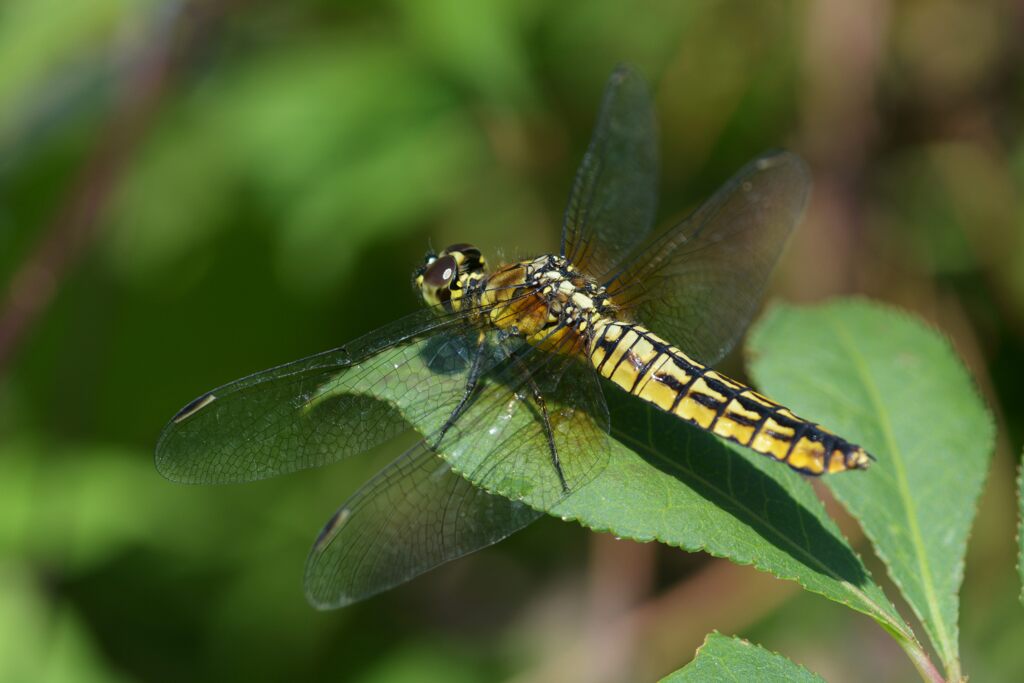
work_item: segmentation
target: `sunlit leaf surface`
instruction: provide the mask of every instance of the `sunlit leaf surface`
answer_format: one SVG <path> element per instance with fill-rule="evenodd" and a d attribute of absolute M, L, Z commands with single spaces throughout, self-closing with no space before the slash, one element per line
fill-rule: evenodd
<path fill-rule="evenodd" d="M 553 486 L 515 488 L 522 484 L 523 443 L 508 435 L 539 434 L 527 426 L 534 416 L 524 408 L 502 414 L 499 429 L 489 429 L 484 422 L 451 430 L 442 447 L 444 456 L 469 479 L 568 520 L 573 518 L 589 528 L 640 541 L 655 540 L 690 551 L 703 551 L 764 570 L 871 616 L 890 629 L 909 637 L 909 630 L 869 575 L 801 476 L 758 455 L 730 447 L 671 416 L 623 395 L 612 386 L 604 387 L 611 406 L 613 439 L 596 440 L 580 415 L 565 427 L 582 429 L 577 448 L 561 451 L 563 465 L 569 473 L 590 471 L 597 459 L 590 449 L 606 444 L 609 451 L 597 477 L 581 477 L 582 484 L 567 497 L 552 498 Z M 409 422 L 430 434 L 451 407 L 426 405 L 420 394 L 386 382 L 367 382 L 365 390 L 396 405 Z M 534 440 L 532 460 L 538 468 L 547 462 L 543 442 Z M 548 399 L 548 413 L 572 412 Z M 409 372 L 409 351 L 400 349 L 388 352 L 400 354 Z M 520 456 L 501 458 L 495 454 L 517 448 Z M 391 367 L 380 355 L 375 360 L 382 369 Z"/>
<path fill-rule="evenodd" d="M 972 381 L 947 340 L 912 317 L 865 301 L 844 301 L 814 308 L 775 307 L 759 324 L 750 341 L 752 371 L 760 387 L 801 414 L 824 423 L 868 449 L 879 460 L 862 476 L 825 478 L 832 492 L 860 521 L 894 580 L 928 631 L 948 671 L 958 668 L 958 593 L 962 578 L 967 539 L 993 447 L 994 427 Z"/>
<path fill-rule="evenodd" d="M 716 632 L 708 635 L 705 641 L 697 651 L 695 659 L 685 667 L 662 679 L 662 683 L 682 683 L 712 681 L 758 681 L 762 683 L 822 683 L 823 679 L 782 656 L 739 638 L 726 636 Z"/>

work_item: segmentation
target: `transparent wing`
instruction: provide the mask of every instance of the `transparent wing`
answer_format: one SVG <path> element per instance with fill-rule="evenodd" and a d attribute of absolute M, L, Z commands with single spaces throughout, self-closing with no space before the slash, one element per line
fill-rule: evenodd
<path fill-rule="evenodd" d="M 601 107 L 588 149 L 577 172 L 564 218 L 562 252 L 572 262 L 602 280 L 615 269 L 620 260 L 647 237 L 656 212 L 658 167 L 656 123 L 650 94 L 642 77 L 627 66 L 620 66 L 613 72 L 606 86 Z"/>
<path fill-rule="evenodd" d="M 326 464 L 367 449 L 409 428 L 408 424 L 394 407 L 369 395 L 374 385 L 385 384 L 397 391 L 407 390 L 436 405 L 454 405 L 462 395 L 469 359 L 479 334 L 475 326 L 464 316 L 452 315 L 440 318 L 433 310 L 423 310 L 365 336 L 345 346 L 255 374 L 213 390 L 186 405 L 163 429 L 156 448 L 156 466 L 168 479 L 190 483 L 220 483 L 250 481 Z M 423 359 L 425 340 L 436 336 L 440 341 L 430 348 L 434 359 Z M 446 373 L 464 383 L 435 381 L 437 373 Z"/>
<path fill-rule="evenodd" d="M 156 447 L 157 470 L 172 480 L 193 483 L 217 483 L 247 481 L 326 464 L 375 446 L 411 426 L 434 441 L 464 396 L 474 363 L 481 378 L 466 410 L 447 432 L 439 449 L 458 471 L 487 490 L 546 509 L 597 473 L 608 453 L 608 414 L 594 373 L 557 347 L 544 351 L 494 329 L 485 332 L 470 318 L 455 316 L 439 318 L 430 310 L 417 313 L 338 349 L 253 375 L 205 394 L 186 406 L 165 428 Z M 545 408 L 556 448 L 562 459 L 562 476 L 554 465 L 543 417 Z"/>
<path fill-rule="evenodd" d="M 500 331 L 488 332 L 482 366 L 486 368 L 467 408 L 441 440 L 438 452 L 461 474 L 479 487 L 545 510 L 585 484 L 604 467 L 609 451 L 609 416 L 595 372 L 564 352 L 572 341 L 566 337 L 565 349 L 541 350 L 517 338 L 505 339 Z M 362 390 L 397 407 L 401 413 L 422 435 L 435 435 L 447 421 L 457 401 L 436 400 L 435 396 L 459 396 L 467 377 L 459 373 L 435 373 L 433 384 L 405 382 L 404 375 L 419 376 L 424 369 L 409 362 L 394 372 L 394 381 L 366 386 Z M 424 342 L 419 358 L 443 365 L 447 346 L 435 338 Z M 562 472 L 555 466 L 544 420 L 545 413 Z"/>
<path fill-rule="evenodd" d="M 622 272 L 605 284 L 618 304 L 644 324 L 705 364 L 714 364 L 734 346 L 756 310 L 769 275 L 790 234 L 803 212 L 812 185 L 806 163 L 794 153 L 780 151 L 763 155 L 745 166 L 686 220 L 653 239 L 625 263 Z"/>
<path fill-rule="evenodd" d="M 444 436 L 434 453 L 435 436 L 423 440 L 378 474 L 342 506 L 320 533 L 306 565 L 306 592 L 311 604 L 324 609 L 344 606 L 400 584 L 440 564 L 499 541 L 542 515 L 533 508 L 547 509 L 594 478 L 604 467 L 609 453 L 608 413 L 595 372 L 568 355 L 541 351 L 516 339 L 504 339 L 499 332 L 490 332 L 482 348 L 486 368 L 469 407 Z M 454 407 L 427 400 L 429 387 L 398 381 L 359 386 L 375 398 L 393 405 L 422 433 L 435 435 Z M 417 363 L 433 367 L 437 383 L 463 385 L 466 376 L 437 370 L 450 352 L 448 341 L 437 337 L 419 342 L 417 357 L 391 374 L 414 376 L 420 372 Z M 544 414 L 560 461 L 561 477 L 553 461 Z M 396 348 L 381 353 L 387 359 L 400 351 Z"/>
<path fill-rule="evenodd" d="M 496 543 L 535 520 L 542 514 L 519 502 L 485 492 L 451 470 L 451 466 L 422 442 L 395 460 L 346 501 L 321 532 L 308 558 L 305 576 L 306 593 L 310 603 L 321 609 L 342 607 L 393 587 L 443 563 Z"/>
<path fill-rule="evenodd" d="M 595 372 L 568 354 L 575 339 L 568 336 L 542 350 L 496 329 L 483 330 L 467 317 L 440 318 L 425 310 L 333 351 L 250 376 L 209 393 L 187 405 L 166 427 L 157 446 L 157 466 L 167 477 L 188 482 L 246 481 L 323 464 L 360 452 L 411 426 L 429 438 L 366 485 L 331 521 L 313 548 L 307 571 L 307 593 L 317 606 L 338 606 L 381 591 L 441 563 L 497 541 L 537 517 L 529 506 L 546 510 L 593 478 L 601 470 L 609 455 L 608 414 Z M 481 376 L 465 410 L 441 437 L 456 407 L 464 400 L 471 371 Z M 425 452 L 435 446 L 445 461 Z"/>

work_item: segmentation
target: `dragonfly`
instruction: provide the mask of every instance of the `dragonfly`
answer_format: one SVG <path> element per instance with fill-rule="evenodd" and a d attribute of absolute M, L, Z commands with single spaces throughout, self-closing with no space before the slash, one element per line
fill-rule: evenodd
<path fill-rule="evenodd" d="M 342 347 L 245 377 L 204 394 L 184 406 L 162 430 L 156 450 L 157 469 L 170 480 L 192 483 L 246 482 L 322 465 L 361 453 L 415 427 L 420 439 L 343 503 L 316 538 L 305 569 L 305 596 L 317 608 L 339 608 L 392 588 L 440 564 L 492 544 L 523 528 L 601 474 L 611 451 L 605 388 L 623 391 L 690 424 L 811 475 L 866 468 L 873 458 L 863 449 L 710 367 L 734 346 L 756 310 L 769 275 L 808 200 L 811 176 L 801 157 L 786 151 L 769 152 L 748 163 L 686 219 L 657 234 L 652 229 L 657 200 L 658 154 L 654 104 L 644 79 L 632 67 L 620 66 L 607 83 L 591 139 L 575 178 L 564 216 L 560 251 L 491 268 L 479 248 L 459 243 L 429 254 L 413 275 L 425 307 Z"/>

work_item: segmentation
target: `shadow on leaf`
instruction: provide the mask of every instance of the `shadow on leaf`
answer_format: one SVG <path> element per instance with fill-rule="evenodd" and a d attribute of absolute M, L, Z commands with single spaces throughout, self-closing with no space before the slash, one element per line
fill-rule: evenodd
<path fill-rule="evenodd" d="M 608 391 L 613 419 L 613 436 L 632 450 L 650 466 L 672 477 L 716 508 L 728 514 L 733 522 L 745 527 L 810 571 L 860 587 L 872 583 L 861 563 L 828 518 L 812 490 L 797 479 L 799 475 L 760 455 L 740 452 L 742 448 L 728 446 L 714 437 L 668 414 Z M 728 551 L 729 539 L 722 539 L 722 548 L 706 547 L 711 554 L 727 556 L 735 561 L 759 563 L 755 547 L 745 553 Z M 722 525 L 721 534 L 735 534 L 737 529 Z M 736 538 L 733 546 L 740 548 L 745 542 Z M 670 539 L 658 539 L 674 544 Z"/>

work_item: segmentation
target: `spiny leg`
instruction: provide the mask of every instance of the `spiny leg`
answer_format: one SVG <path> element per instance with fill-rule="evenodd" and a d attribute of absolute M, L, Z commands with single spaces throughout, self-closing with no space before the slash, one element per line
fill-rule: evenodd
<path fill-rule="evenodd" d="M 529 382 L 535 400 L 540 409 L 545 433 L 549 448 L 553 465 L 558 475 L 563 492 L 567 494 L 571 491 L 567 484 L 553 436 L 553 431 L 550 422 L 544 398 L 538 386 L 531 376 Z"/>
<path fill-rule="evenodd" d="M 543 394 L 530 372 L 521 359 L 513 353 L 508 357 L 522 372 L 529 387 L 540 414 L 553 465 L 558 476 L 564 494 L 570 492 L 561 464 Z M 430 446 L 431 450 L 438 451 L 442 440 L 449 430 L 457 421 L 468 407 L 477 388 L 480 379 L 482 362 L 485 351 L 485 335 L 481 333 L 476 353 L 468 375 L 463 397 L 439 430 Z M 517 329 L 512 328 L 503 332 L 502 339 L 519 334 Z"/>
<path fill-rule="evenodd" d="M 532 375 L 518 356 L 513 355 L 512 360 L 522 371 L 531 390 L 535 402 L 539 410 L 553 465 L 559 478 L 563 493 L 568 494 L 570 490 L 566 481 L 554 439 L 544 397 Z"/>
<path fill-rule="evenodd" d="M 430 445 L 431 450 L 438 451 L 442 440 L 448 431 L 456 422 L 466 409 L 477 387 L 481 373 L 482 360 L 485 352 L 485 335 L 481 332 L 476 351 L 467 379 L 463 395 L 460 401 L 437 433 L 433 441 Z"/>

